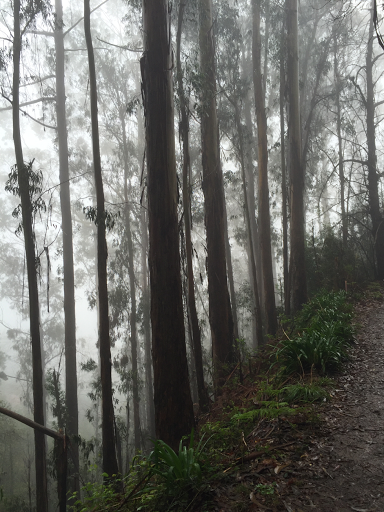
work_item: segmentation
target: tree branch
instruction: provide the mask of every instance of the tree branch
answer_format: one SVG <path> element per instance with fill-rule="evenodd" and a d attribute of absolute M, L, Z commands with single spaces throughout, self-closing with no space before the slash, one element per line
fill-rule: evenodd
<path fill-rule="evenodd" d="M 122 45 L 117 45 L 106 41 L 98 37 L 96 38 L 101 42 L 114 47 L 125 50 L 133 52 L 141 53 L 143 52 L 143 48 L 136 49 L 132 48 L 130 48 L 126 45 L 120 46 Z"/>
<path fill-rule="evenodd" d="M 47 128 L 55 130 L 57 130 L 57 128 L 56 126 L 48 125 L 42 122 L 35 118 L 25 111 L 24 112 L 21 108 L 20 110 L 21 112 L 32 120 L 44 127 Z"/>
<path fill-rule="evenodd" d="M 53 75 L 48 75 L 48 76 L 41 78 L 40 79 L 33 82 L 32 82 L 25 84 L 20 85 L 20 88 L 26 87 L 32 85 L 38 84 L 42 82 L 51 78 L 55 78 L 57 76 Z"/>
<path fill-rule="evenodd" d="M 2 407 L 0 407 L 0 413 L 1 413 L 18 421 L 55 439 L 62 441 L 65 439 L 65 435 L 52 430 L 26 417 Z"/>
<path fill-rule="evenodd" d="M 40 98 L 26 102 L 20 104 L 20 107 L 22 107 L 38 103 L 44 101 L 56 101 L 56 97 L 40 97 Z M 0 112 L 11 110 L 12 110 L 12 105 L 8 107 L 6 107 L 0 108 Z M 11 100 L 3 95 L 4 98 L 11 102 Z"/>
<path fill-rule="evenodd" d="M 82 21 L 83 21 L 84 17 L 82 17 L 71 27 L 65 32 L 63 33 L 63 37 L 64 37 L 71 31 Z M 90 15 L 91 14 L 107 2 L 108 2 L 108 0 L 104 0 L 103 2 L 90 11 Z"/>

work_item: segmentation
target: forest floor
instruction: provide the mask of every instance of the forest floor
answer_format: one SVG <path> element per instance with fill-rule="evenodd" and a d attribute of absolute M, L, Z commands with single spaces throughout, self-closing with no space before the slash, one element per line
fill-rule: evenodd
<path fill-rule="evenodd" d="M 335 385 L 331 393 L 331 399 L 321 405 L 313 406 L 317 421 L 279 418 L 273 421 L 260 420 L 251 434 L 239 441 L 243 446 L 244 455 L 234 468 L 233 457 L 228 456 L 228 470 L 224 470 L 223 479 L 209 491 L 214 495 L 214 510 L 218 512 L 253 511 L 277 511 L 300 512 L 308 511 L 327 512 L 341 512 L 348 511 L 365 512 L 384 511 L 384 299 L 367 297 L 355 307 L 355 321 L 357 328 L 354 342 L 350 350 L 350 358 L 339 375 L 334 378 Z M 248 397 L 253 391 L 245 385 L 232 390 L 210 414 L 210 422 L 229 399 L 232 404 L 241 397 Z M 266 443 L 269 448 L 265 454 L 246 461 L 252 444 Z"/>

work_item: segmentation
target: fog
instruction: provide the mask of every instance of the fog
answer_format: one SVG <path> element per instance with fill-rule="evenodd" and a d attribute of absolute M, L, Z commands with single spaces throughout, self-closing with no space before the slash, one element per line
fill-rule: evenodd
<path fill-rule="evenodd" d="M 298 13 L 300 131 L 304 189 L 305 256 L 309 297 L 323 287 L 336 288 L 382 276 L 382 265 L 377 249 L 383 210 L 383 58 L 374 30 L 372 54 L 368 54 L 372 1 L 302 1 Z M 138 448 L 147 452 L 154 429 L 151 401 L 152 372 L 148 365 L 149 314 L 147 234 L 148 212 L 146 128 L 140 60 L 143 54 L 142 5 L 138 0 L 91 2 L 91 28 L 95 53 L 101 161 L 107 224 L 108 282 L 113 400 L 123 474 Z M 232 310 L 237 307 L 238 335 L 249 353 L 258 350 L 255 292 L 260 299 L 263 336 L 269 335 L 268 299 L 261 241 L 249 232 L 266 228 L 259 205 L 262 192 L 259 177 L 261 146 L 255 100 L 252 1 L 240 0 L 213 0 L 213 32 L 215 40 L 215 93 L 232 273 L 226 256 L 228 282 L 233 278 Z M 60 174 L 56 71 L 55 18 L 59 4 L 33 4 L 26 0 L 21 4 L 21 25 L 24 29 L 20 64 L 20 130 L 24 159 L 40 175 L 37 193 L 29 195 L 35 207 L 33 222 L 43 356 L 44 383 L 54 370 L 59 376 L 61 399 L 65 403 L 65 360 L 63 238 L 60 199 Z M 62 5 L 65 55 L 65 104 L 73 241 L 79 434 L 82 441 L 79 472 L 82 480 L 101 480 L 101 396 L 98 322 L 97 223 L 90 104 L 90 84 L 83 18 L 83 5 L 67 0 Z M 0 175 L 0 405 L 33 419 L 32 366 L 27 266 L 18 190 L 5 191 L 9 174 L 16 164 L 13 128 L 13 3 L 1 0 L 0 37 L 0 132 L 1 148 Z M 268 210 L 271 231 L 268 242 L 272 252 L 274 317 L 288 312 L 284 266 L 285 244 L 290 252 L 295 240 L 289 232 L 293 196 L 284 202 L 282 186 L 291 194 L 290 177 L 293 172 L 288 84 L 290 71 L 286 66 L 286 4 L 281 0 L 261 2 L 260 67 L 266 118 Z M 212 401 L 215 393 L 208 288 L 208 250 L 203 179 L 201 128 L 204 116 L 204 75 L 200 70 L 198 2 L 188 1 L 185 6 L 181 43 L 182 80 L 187 98 L 190 168 L 188 177 L 191 202 L 193 272 L 197 314 L 201 333 L 204 379 Z M 0 510 L 32 510 L 35 500 L 32 430 L 0 414 L 0 487 L 6 499 Z M 176 55 L 179 1 L 170 4 L 176 166 L 178 175 L 178 219 L 185 331 L 192 400 L 197 411 L 199 399 L 188 294 L 188 279 L 182 192 L 184 155 L 181 116 L 182 102 L 177 84 Z M 47 427 L 60 429 L 54 409 L 57 398 L 47 383 L 44 400 Z M 137 376 L 132 368 L 132 307 L 137 331 Z M 53 474 L 49 476 L 50 510 L 55 510 L 55 486 Z M 243 168 L 249 201 L 251 228 L 248 224 L 244 195 Z M 260 289 L 254 292 L 251 244 Z M 284 241 L 283 205 L 288 211 L 288 239 Z M 283 185 L 282 146 L 284 142 L 287 179 Z M 369 100 L 373 109 L 373 135 L 369 130 Z M 373 84 L 370 92 L 367 61 L 372 66 Z M 27 26 L 29 7 L 37 10 Z M 378 29 L 380 33 L 382 9 L 378 6 Z M 141 394 L 135 410 L 134 389 Z M 87 450 L 86 442 L 94 443 L 94 452 Z M 92 474 L 86 472 L 90 464 L 95 464 Z M 281 88 L 281 65 L 285 66 Z M 140 414 L 139 428 L 133 421 Z"/>

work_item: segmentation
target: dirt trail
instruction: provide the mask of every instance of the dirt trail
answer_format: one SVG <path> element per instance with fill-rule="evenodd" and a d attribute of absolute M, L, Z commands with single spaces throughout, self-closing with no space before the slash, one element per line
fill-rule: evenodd
<path fill-rule="evenodd" d="M 334 398 L 330 404 L 325 406 L 321 415 L 324 421 L 322 429 L 324 435 L 313 439 L 302 460 L 302 466 L 299 471 L 302 485 L 292 486 L 292 492 L 283 500 L 287 512 L 297 512 L 311 510 L 318 512 L 341 512 L 348 511 L 365 512 L 384 512 L 384 303 L 375 302 L 368 305 L 360 305 L 357 309 L 357 320 L 361 326 L 356 337 L 356 342 L 351 351 L 351 359 L 341 376 L 336 379 L 337 384 Z"/>

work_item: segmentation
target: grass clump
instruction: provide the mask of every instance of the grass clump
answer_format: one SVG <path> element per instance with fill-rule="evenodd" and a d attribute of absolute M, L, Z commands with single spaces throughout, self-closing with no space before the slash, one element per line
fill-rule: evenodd
<path fill-rule="evenodd" d="M 317 401 L 321 401 L 331 398 L 327 390 L 319 384 L 315 383 L 306 384 L 302 383 L 296 383 L 283 387 L 281 391 L 281 395 L 289 404 L 296 403 L 313 403 Z"/>
<path fill-rule="evenodd" d="M 351 324 L 352 314 L 352 307 L 347 302 L 345 292 L 333 292 L 321 294 L 304 306 L 302 310 L 296 319 L 295 326 L 297 334 L 291 338 L 286 335 L 286 339 L 280 342 L 279 346 L 275 353 L 276 361 L 280 363 L 283 374 L 304 374 L 316 370 L 321 376 L 338 370 L 343 362 L 347 357 L 346 344 L 351 341 L 354 332 Z"/>

